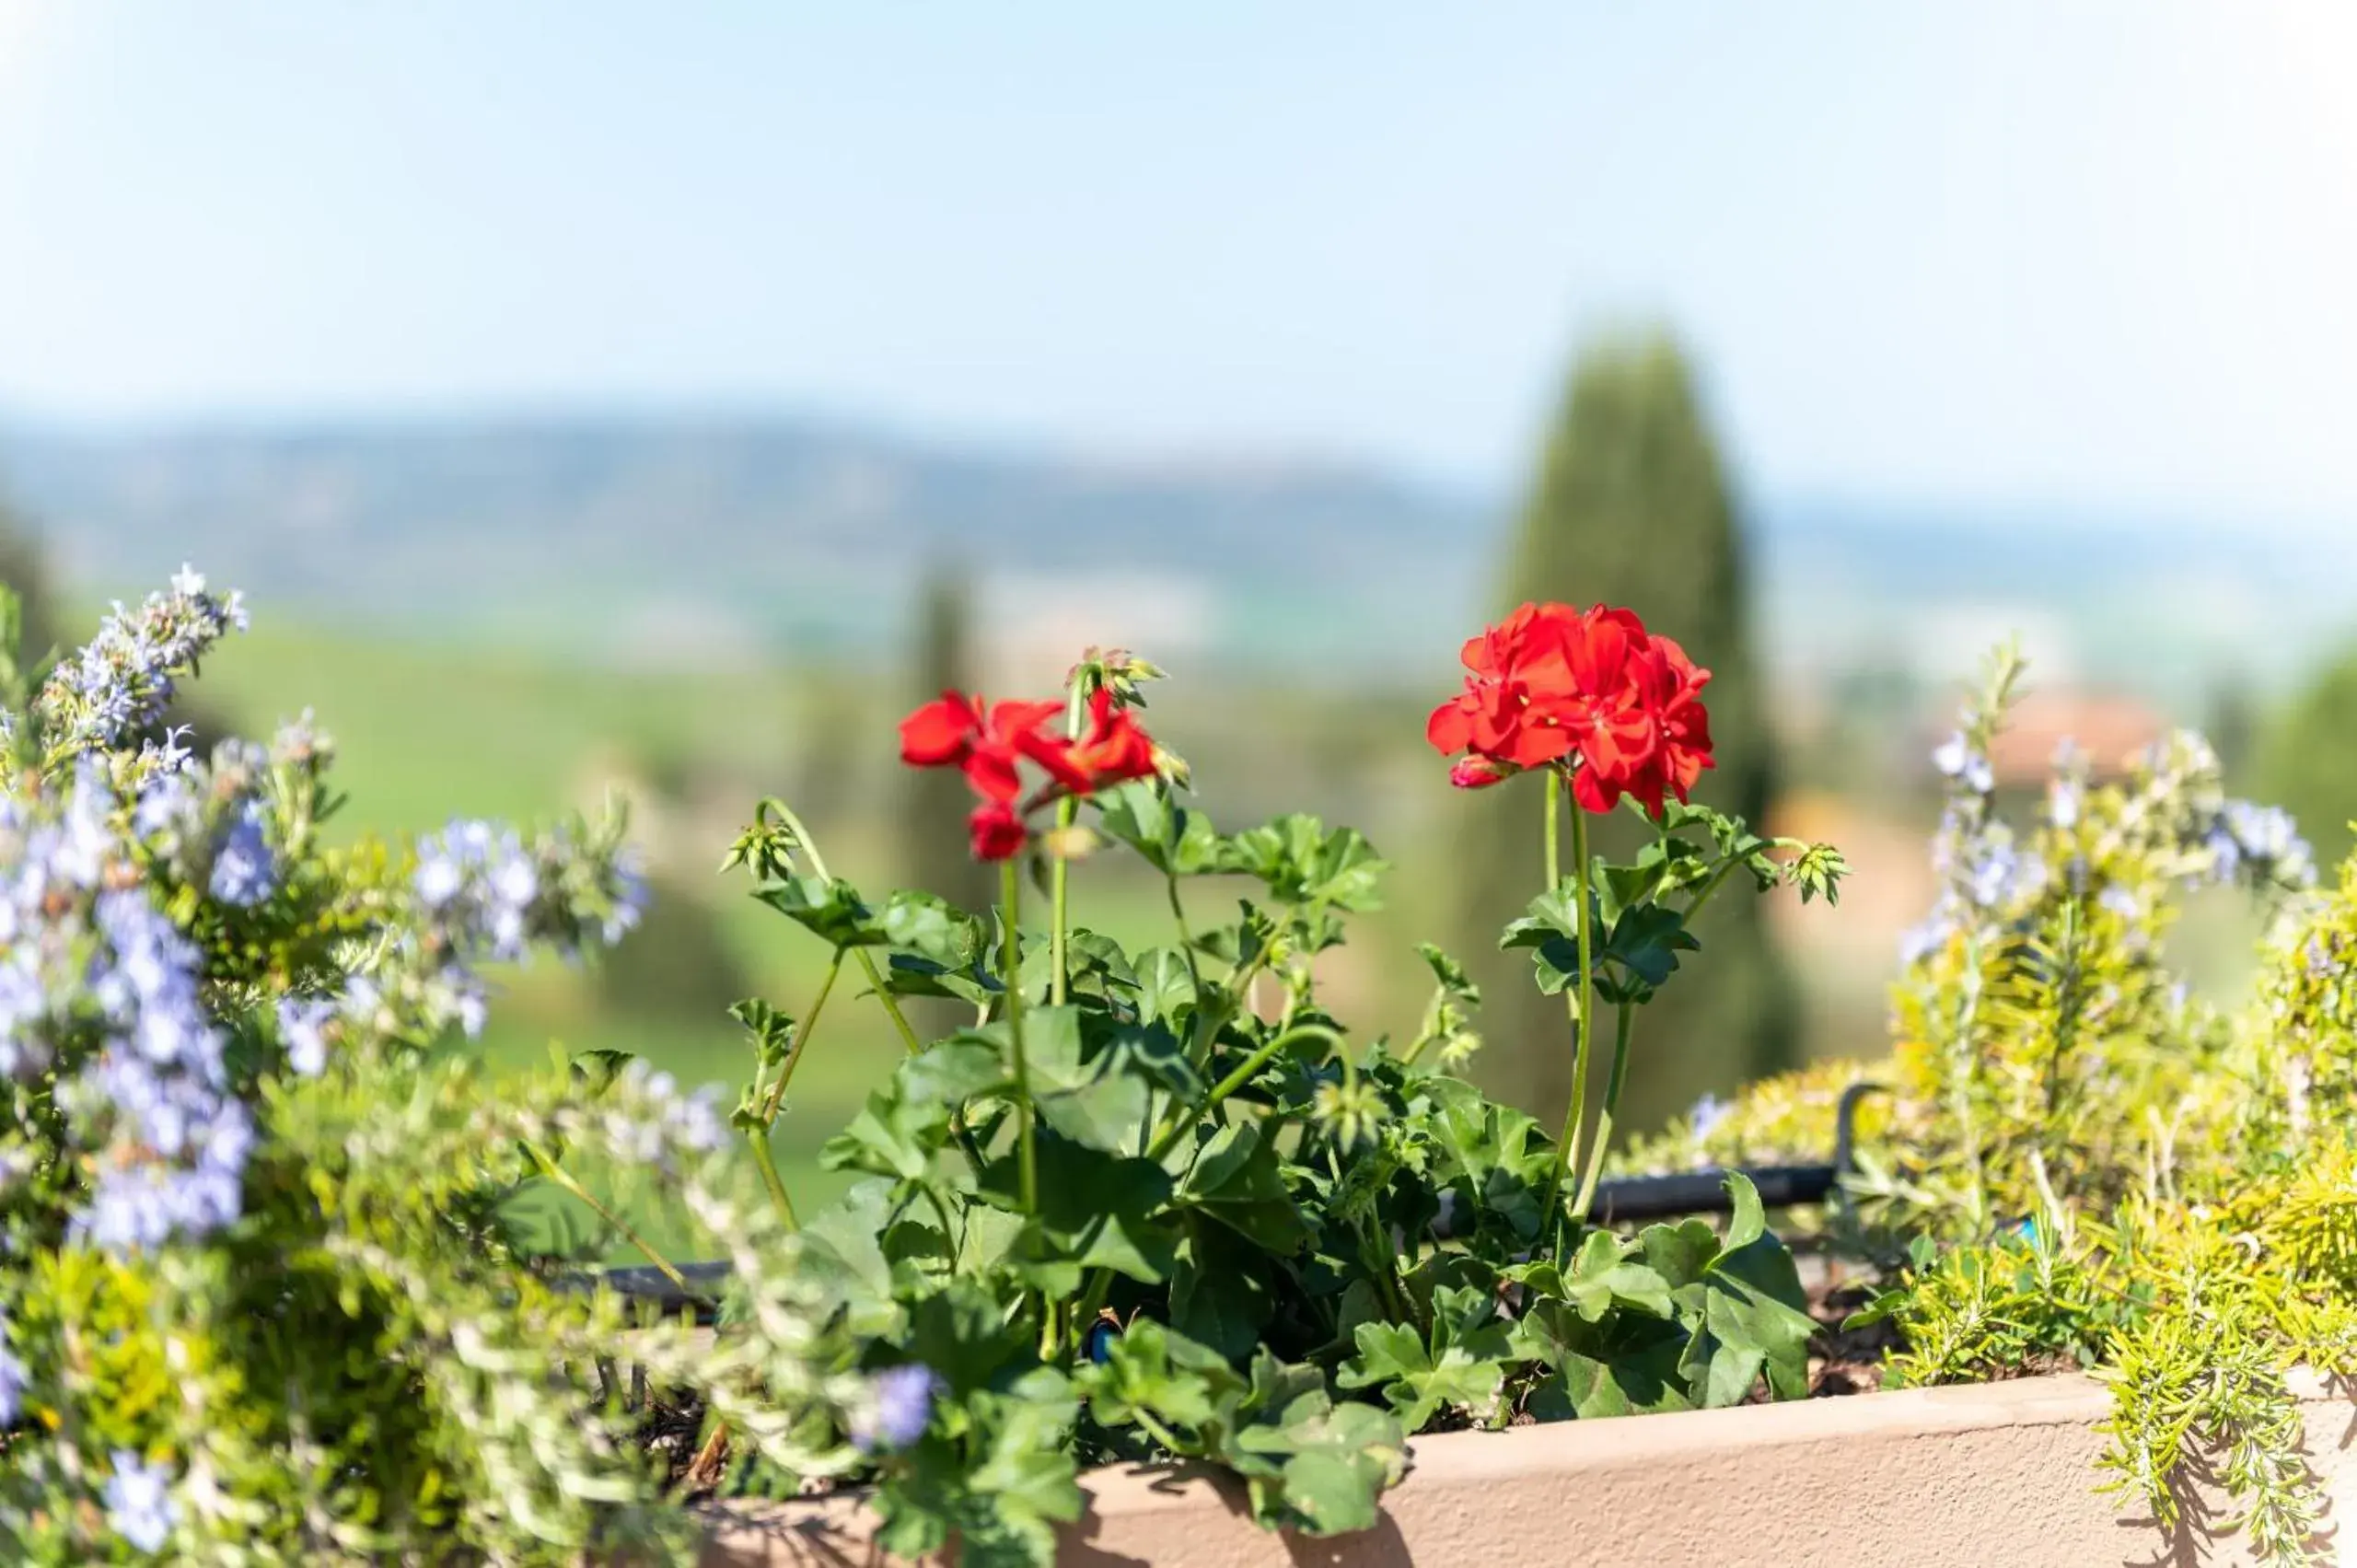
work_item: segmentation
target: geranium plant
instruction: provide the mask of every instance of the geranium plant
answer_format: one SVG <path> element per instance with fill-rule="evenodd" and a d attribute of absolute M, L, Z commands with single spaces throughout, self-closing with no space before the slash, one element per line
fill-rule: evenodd
<path fill-rule="evenodd" d="M 1696 1219 L 1631 1236 L 1586 1223 L 1638 1010 L 1680 970 L 1695 910 L 1736 879 L 1831 895 L 1843 867 L 1831 849 L 1763 838 L 1687 797 L 1710 761 L 1703 672 L 1627 611 L 1533 605 L 1468 644 L 1466 688 L 1434 714 L 1430 736 L 1465 787 L 1540 776 L 1538 898 L 1502 939 L 1532 954 L 1538 984 L 1567 997 L 1566 1039 L 1585 1093 L 1598 1008 L 1611 1008 L 1615 1058 L 1592 1127 L 1579 1100 L 1560 1139 L 1450 1074 L 1473 1051 L 1475 993 L 1456 963 L 1425 947 L 1435 991 L 1415 1039 L 1353 1041 L 1321 1001 L 1313 959 L 1342 940 L 1345 916 L 1375 908 L 1383 863 L 1361 834 L 1297 815 L 1225 834 L 1185 801 L 1184 767 L 1137 720 L 1154 668 L 1121 652 L 1090 655 L 1057 700 L 995 703 L 951 691 L 902 722 L 901 757 L 911 767 L 959 767 L 974 787 L 973 853 L 1004 867 L 997 910 L 963 911 L 919 890 L 871 900 L 832 875 L 788 807 L 767 800 L 729 857 L 754 874 L 759 896 L 830 948 L 822 984 L 798 1020 L 763 1002 L 741 1005 L 757 1060 L 737 1117 L 834 1316 L 865 1342 L 864 1370 L 893 1378 L 895 1420 L 867 1434 L 886 1548 L 914 1556 L 958 1539 L 965 1562 L 1048 1562 L 1055 1522 L 1077 1516 L 1079 1468 L 1112 1458 L 1198 1458 L 1238 1472 L 1261 1519 L 1320 1534 L 1366 1527 L 1418 1431 L 1692 1407 L 1804 1392 L 1808 1318 L 1792 1260 L 1739 1175 L 1725 1232 Z M 769 1161 L 769 1136 L 817 1017 L 847 968 L 893 1019 L 907 1057 L 821 1157 L 859 1179 L 840 1203 L 803 1218 Z M 1174 939 L 1136 952 L 1070 922 L 1073 870 L 1113 848 L 1138 855 L 1167 885 Z M 1627 807 L 1654 828 L 1631 863 L 1609 865 L 1587 854 L 1587 816 Z M 900 1003 L 916 995 L 964 1002 L 974 1020 L 941 1040 L 921 1040 Z M 1190 924 L 1183 883 L 1228 878 L 1246 889 L 1231 923 Z M 1026 887 L 1045 888 L 1046 929 L 1026 924 Z"/>

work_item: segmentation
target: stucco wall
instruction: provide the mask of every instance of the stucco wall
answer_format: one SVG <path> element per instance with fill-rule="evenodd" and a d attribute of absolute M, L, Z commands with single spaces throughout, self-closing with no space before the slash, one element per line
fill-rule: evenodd
<path fill-rule="evenodd" d="M 2214 1539 L 2198 1529 L 2172 1541 L 2146 1517 L 2095 1493 L 2107 1394 L 2084 1377 L 2053 1377 L 1966 1388 L 1908 1391 L 1792 1404 L 1431 1437 L 1414 1443 L 1411 1476 L 1387 1497 L 1384 1523 L 1364 1535 L 1323 1541 L 1260 1532 L 1215 1482 L 1165 1474 L 1104 1470 L 1086 1479 L 1091 1511 L 1068 1535 L 1062 1561 L 1092 1568 L 1276 1568 L 1555 1564 L 1569 1568 L 2103 1568 L 2251 1562 L 2238 1539 Z M 731 1511 L 703 1558 L 709 1568 L 883 1568 L 888 1562 L 866 1545 L 855 1500 Z M 2332 1517 L 2357 1518 L 2357 1407 L 2308 1384 L 2310 1455 L 2332 1498 Z M 2321 1559 L 2357 1564 L 2357 1543 Z"/>

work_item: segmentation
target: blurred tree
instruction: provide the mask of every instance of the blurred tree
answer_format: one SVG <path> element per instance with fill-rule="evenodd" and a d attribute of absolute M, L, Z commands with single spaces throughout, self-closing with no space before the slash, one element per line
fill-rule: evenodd
<path fill-rule="evenodd" d="M 2322 668 L 2265 723 L 2256 752 L 2250 794 L 2262 803 L 2281 806 L 2293 815 L 2328 875 L 2352 849 L 2351 819 L 2357 819 L 2357 647 L 2350 648 Z"/>
<path fill-rule="evenodd" d="M 964 779 L 955 769 L 914 769 L 902 771 L 899 877 L 903 885 L 935 893 L 962 909 L 983 913 L 993 907 L 997 887 L 989 868 L 973 859 L 966 822 L 975 802 Z M 946 691 L 972 691 L 970 596 L 963 574 L 945 560 L 935 563 L 921 581 L 913 643 L 909 708 L 935 699 Z"/>
<path fill-rule="evenodd" d="M 594 972 L 602 1007 L 637 1018 L 709 1025 L 724 1019 L 727 1007 L 757 992 L 726 940 L 709 900 L 679 877 L 659 873 L 649 878 L 647 903 L 639 926 L 603 957 Z"/>
<path fill-rule="evenodd" d="M 58 635 L 46 566 L 37 540 L 28 527 L 0 499 L 0 581 L 16 592 L 22 607 L 23 619 L 17 653 L 29 664 L 51 652 Z"/>
<path fill-rule="evenodd" d="M 1777 791 L 1774 749 L 1750 633 L 1745 558 L 1726 480 L 1684 355 L 1668 336 L 1654 332 L 1601 343 L 1576 362 L 1515 541 L 1501 609 L 1529 599 L 1627 605 L 1714 673 L 1706 693 L 1718 765 L 1701 781 L 1701 797 L 1759 826 Z M 1710 1093 L 1790 1064 L 1795 1058 L 1796 999 L 1756 897 L 1721 896 L 1699 923 L 1702 951 L 1637 1019 L 1620 1126 L 1649 1128 Z M 1556 1125 L 1570 1097 L 1573 1051 L 1563 1001 L 1536 992 L 1527 954 L 1498 952 L 1495 934 L 1539 891 L 1542 875 L 1539 786 L 1534 782 L 1461 797 L 1454 947 L 1484 987 L 1482 1073 L 1493 1087 Z M 1618 815 L 1596 821 L 1596 848 L 1618 856 L 1638 842 L 1638 823 Z M 1595 1055 L 1599 1076 L 1609 1054 L 1608 1039 Z"/>
<path fill-rule="evenodd" d="M 2220 759 L 2226 779 L 2235 785 L 2243 784 L 2255 760 L 2254 754 L 2259 726 L 2257 705 L 2249 683 L 2238 675 L 2230 674 L 2216 680 L 2210 692 L 2203 730 Z"/>

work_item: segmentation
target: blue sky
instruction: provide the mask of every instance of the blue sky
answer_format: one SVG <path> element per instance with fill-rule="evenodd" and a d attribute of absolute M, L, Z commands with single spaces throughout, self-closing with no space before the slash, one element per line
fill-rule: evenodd
<path fill-rule="evenodd" d="M 1515 5 L 861 6 L 412 1 L 397 6 L 0 0 L 0 408 L 63 418 L 720 402 L 852 414 L 953 436 L 1145 455 L 1303 454 L 1372 460 L 1500 490 L 1517 482 L 1572 346 L 1616 319 L 1660 315 L 1701 353 L 1743 475 L 1757 489 L 2197 515 L 2288 538 L 2357 528 L 2357 18 L 2328 5 Z"/>

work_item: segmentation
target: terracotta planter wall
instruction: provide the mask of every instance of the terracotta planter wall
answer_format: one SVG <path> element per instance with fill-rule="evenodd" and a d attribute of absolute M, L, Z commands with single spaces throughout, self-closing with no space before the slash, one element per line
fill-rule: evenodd
<path fill-rule="evenodd" d="M 1167 1472 L 1103 1470 L 1086 1478 L 1090 1513 L 1067 1533 L 1061 1562 L 1095 1568 L 1387 1568 L 1541 1563 L 1574 1568 L 2104 1568 L 2198 1562 L 2222 1568 L 2252 1562 L 2239 1537 L 2215 1538 L 2199 1524 L 2172 1540 L 2140 1509 L 2095 1492 L 2108 1394 L 2089 1379 L 2073 1376 L 1816 1400 L 1801 1403 L 1420 1438 L 1408 1479 L 1386 1497 L 1384 1523 L 1362 1535 L 1327 1540 L 1275 1536 L 1257 1529 L 1222 1482 Z M 702 1560 L 707 1568 L 886 1568 L 856 1498 L 722 1511 Z M 2312 1381 L 2305 1386 L 2310 1460 L 2332 1498 L 2328 1521 L 2357 1518 L 2357 1408 Z M 2188 1509 L 2191 1520 L 2226 1513 L 2214 1494 Z M 2322 1559 L 2357 1564 L 2357 1541 Z"/>

